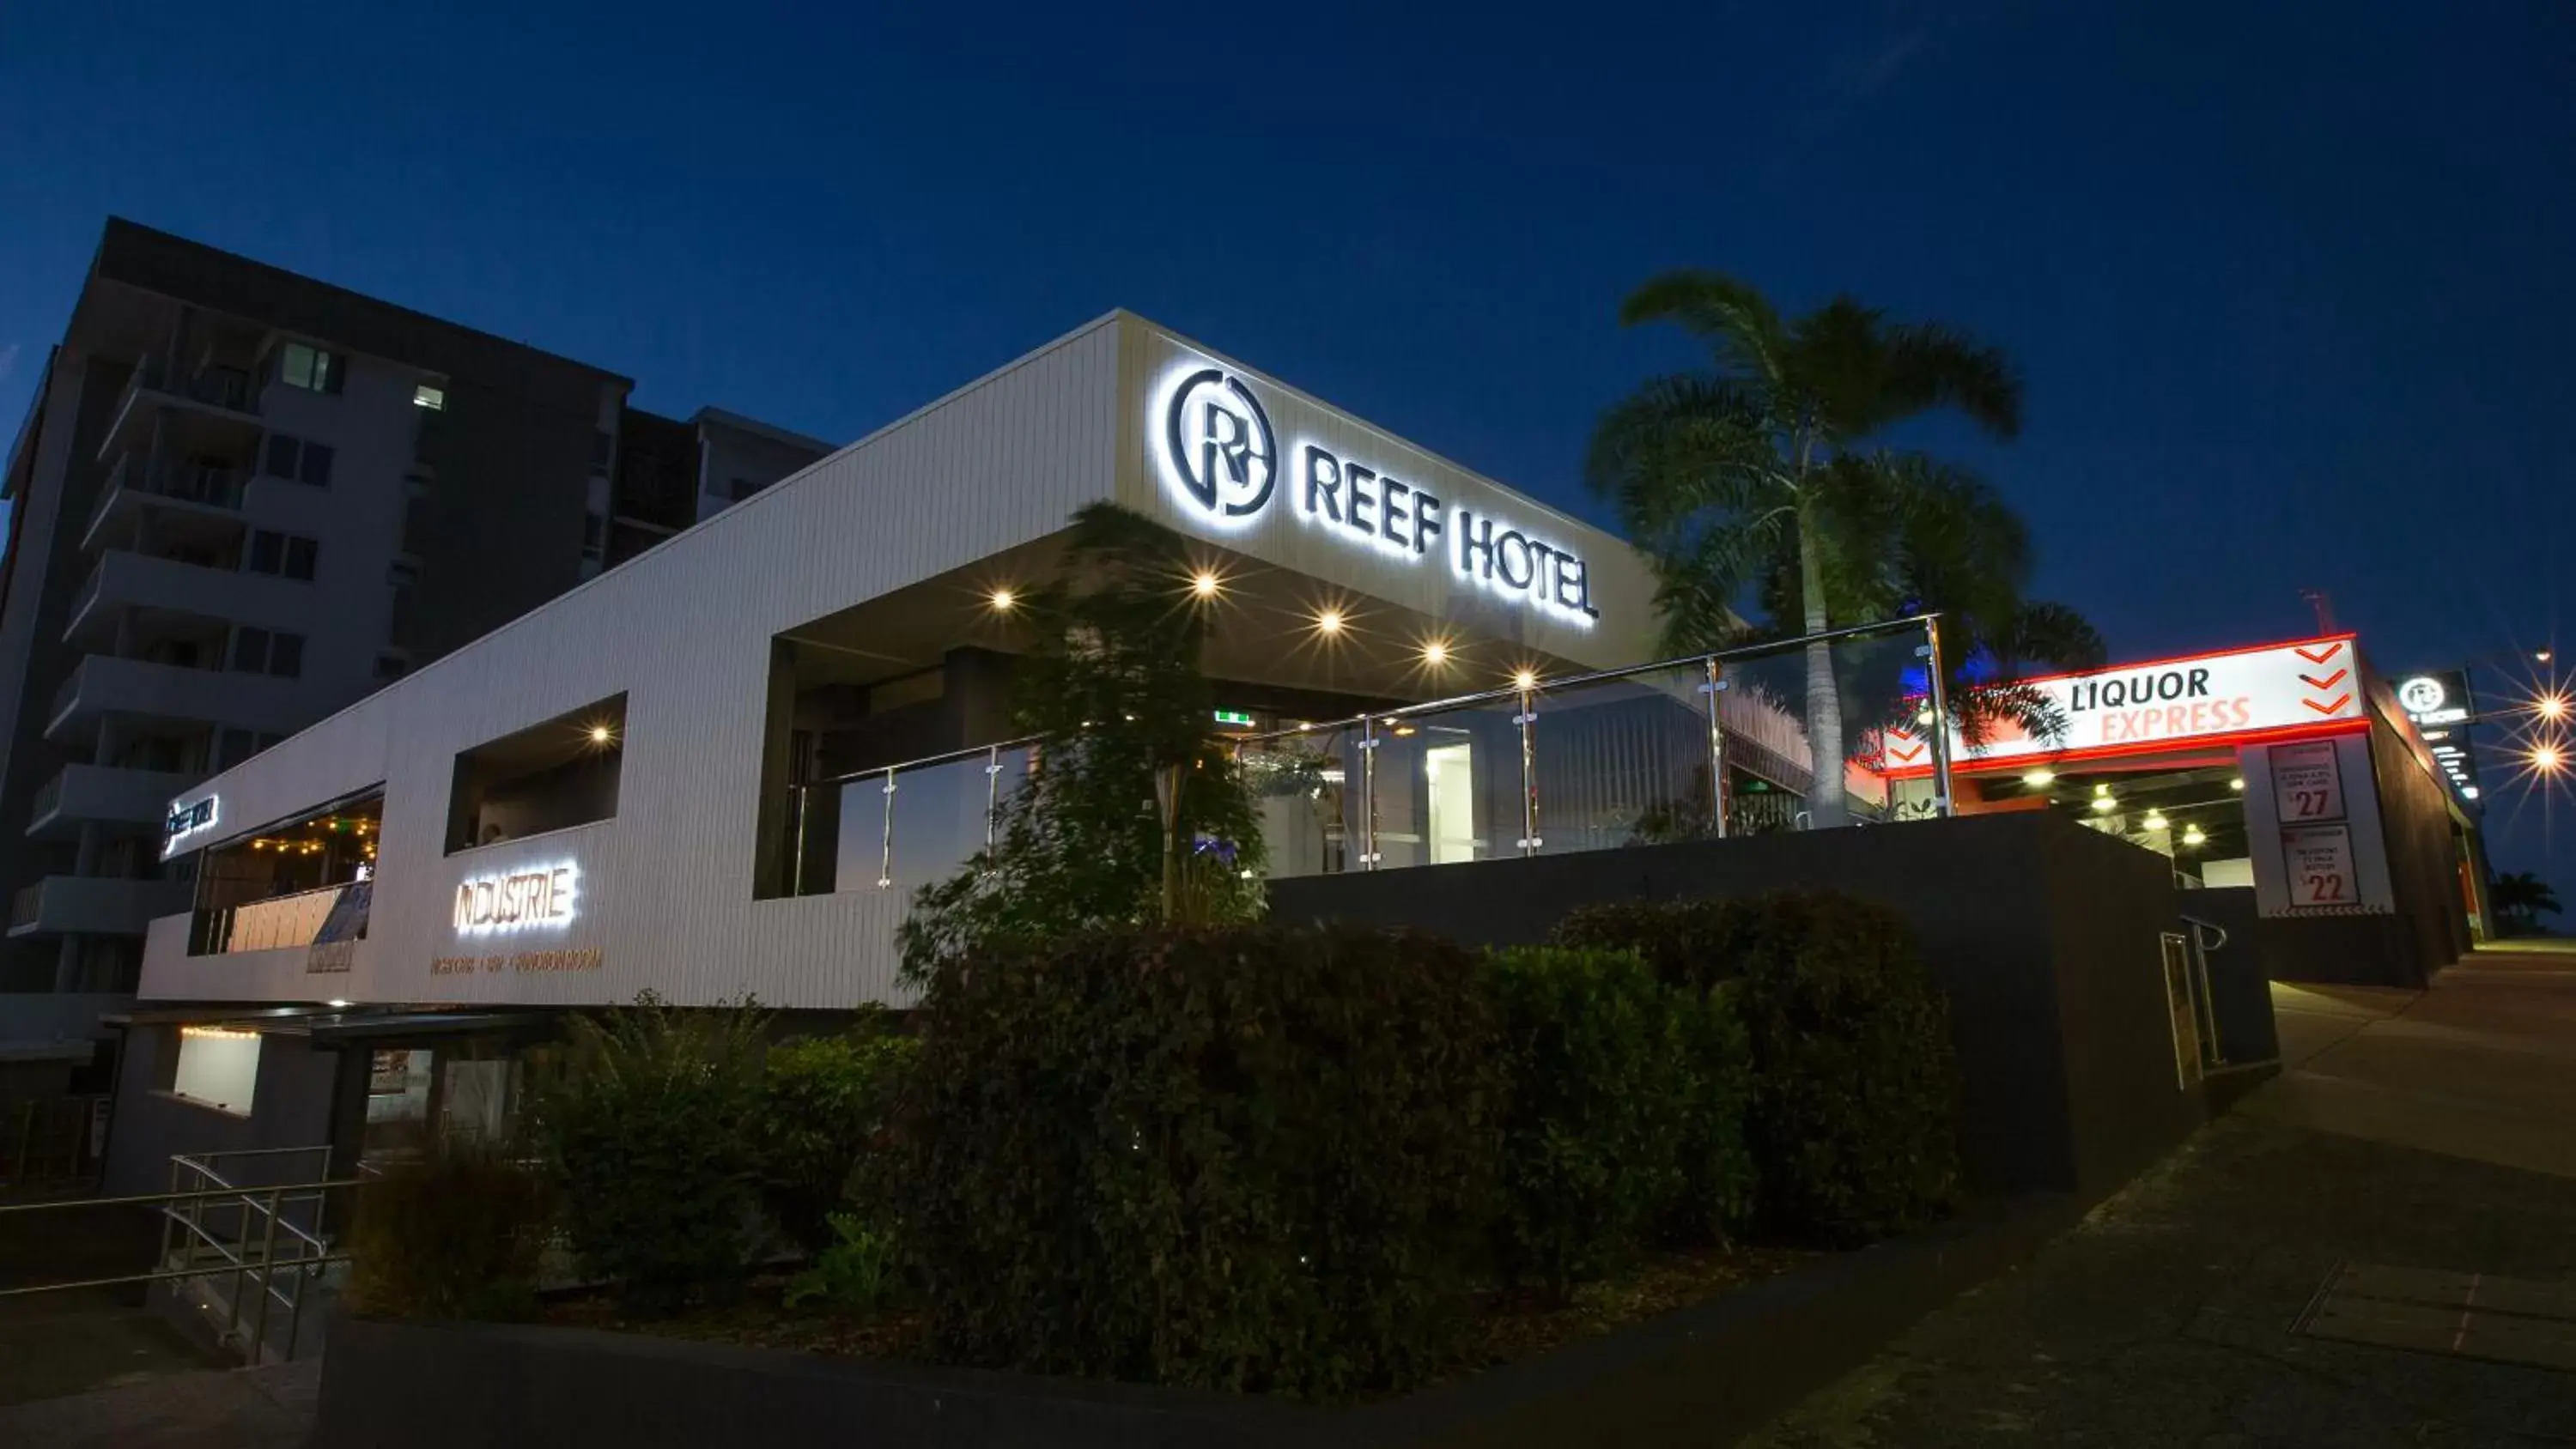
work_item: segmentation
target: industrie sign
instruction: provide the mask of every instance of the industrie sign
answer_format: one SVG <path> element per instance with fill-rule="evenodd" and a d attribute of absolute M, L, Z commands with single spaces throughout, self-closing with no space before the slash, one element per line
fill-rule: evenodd
<path fill-rule="evenodd" d="M 2347 636 L 2202 655 L 2027 681 L 2024 685 L 2049 703 L 2066 727 L 2058 738 L 2037 737 L 2013 721 L 1997 721 L 1974 750 L 1953 730 L 1953 760 L 1962 766 L 2041 756 L 2139 753 L 2171 743 L 2205 743 L 2272 735 L 2365 718 L 2365 702 L 2352 640 Z M 1889 773 L 1904 774 L 1930 768 L 1925 743 L 1902 731 L 1887 731 Z"/>
<path fill-rule="evenodd" d="M 1600 616 L 1590 601 L 1588 563 L 1575 551 L 1495 514 L 1452 503 L 1416 484 L 1301 436 L 1283 445 L 1252 380 L 1215 364 L 1177 367 L 1158 391 L 1149 423 L 1161 476 L 1174 500 L 1221 532 L 1248 527 L 1281 501 L 1306 525 L 1322 528 L 1339 541 L 1411 565 L 1445 566 L 1454 576 L 1525 608 L 1587 627 Z"/>
<path fill-rule="evenodd" d="M 575 862 L 563 862 L 468 878 L 457 887 L 453 913 L 454 929 L 460 934 L 479 934 L 568 925 L 575 917 L 580 871 Z"/>

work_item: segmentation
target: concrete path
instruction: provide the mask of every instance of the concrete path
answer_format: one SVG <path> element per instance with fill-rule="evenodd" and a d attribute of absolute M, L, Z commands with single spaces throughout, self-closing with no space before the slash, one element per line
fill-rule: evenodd
<path fill-rule="evenodd" d="M 2576 1285 L 2576 954 L 2479 954 L 2423 992 L 2276 988 L 2286 1070 L 2028 1264 L 1917 1325 L 1868 1366 L 1813 1398 L 1751 1441 L 1770 1449 L 1918 1445 L 2514 1445 L 2576 1443 L 2576 1373 L 2323 1339 L 2292 1331 L 2342 1264 L 2438 1269 Z"/>
<path fill-rule="evenodd" d="M 318 1397 L 319 1361 L 307 1361 L 252 1370 L 200 1371 L 153 1377 L 131 1384 L 0 1408 L 0 1445 L 46 1446 L 50 1449 L 295 1449 L 310 1440 Z"/>

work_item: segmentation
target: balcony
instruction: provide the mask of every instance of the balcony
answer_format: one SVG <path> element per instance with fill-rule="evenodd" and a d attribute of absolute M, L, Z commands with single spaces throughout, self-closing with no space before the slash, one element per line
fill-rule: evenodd
<path fill-rule="evenodd" d="M 85 659 L 54 695 L 45 736 L 60 743 L 78 740 L 108 713 L 191 724 L 229 725 L 285 735 L 303 727 L 314 714 L 296 680 L 209 668 L 193 668 L 138 659 L 96 656 Z"/>
<path fill-rule="evenodd" d="M 192 431 L 199 427 L 239 437 L 245 430 L 254 437 L 261 427 L 253 376 L 247 369 L 211 365 L 182 376 L 159 359 L 151 358 L 137 366 L 118 404 L 98 455 L 106 459 L 126 444 L 129 433 L 138 434 L 165 410 L 190 420 L 182 425 Z"/>
<path fill-rule="evenodd" d="M 15 893 L 7 933 L 11 938 L 73 934 L 142 936 L 152 918 L 188 909 L 193 883 L 182 881 L 137 880 L 106 877 L 50 876 Z"/>
<path fill-rule="evenodd" d="M 334 912 L 357 886 L 345 883 L 196 913 L 189 955 L 212 955 L 306 947 L 315 943 Z M 342 935 L 342 940 L 363 937 L 367 897 L 354 897 L 356 936 Z"/>
<path fill-rule="evenodd" d="M 117 647 L 119 619 L 131 614 L 145 641 L 153 637 L 155 622 L 212 621 L 294 630 L 305 627 L 314 606 L 314 588 L 308 582 L 111 549 L 102 556 L 76 596 L 63 640 L 75 647 L 106 652 Z"/>
<path fill-rule="evenodd" d="M 38 788 L 27 834 L 35 838 L 62 838 L 77 834 L 81 825 L 94 822 L 157 829 L 164 823 L 170 800 L 204 778 L 198 774 L 78 764 L 70 764 Z"/>
<path fill-rule="evenodd" d="M 89 552 L 133 537 L 135 526 L 148 511 L 153 516 L 157 534 L 170 542 L 237 538 L 244 524 L 241 515 L 247 469 L 212 464 L 155 462 L 135 452 L 119 458 L 84 531 L 81 548 Z"/>

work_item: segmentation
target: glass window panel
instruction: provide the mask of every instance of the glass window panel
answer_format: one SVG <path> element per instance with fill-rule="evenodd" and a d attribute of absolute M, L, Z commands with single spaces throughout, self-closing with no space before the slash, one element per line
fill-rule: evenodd
<path fill-rule="evenodd" d="M 1356 727 L 1336 726 L 1242 741 L 1237 751 L 1261 824 L 1267 875 L 1276 878 L 1342 873 L 1362 868 L 1360 825 L 1362 767 L 1361 733 Z"/>

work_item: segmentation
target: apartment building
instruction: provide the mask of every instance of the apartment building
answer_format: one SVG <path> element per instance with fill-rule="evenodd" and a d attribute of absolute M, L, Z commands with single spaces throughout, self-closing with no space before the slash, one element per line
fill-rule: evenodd
<path fill-rule="evenodd" d="M 114 218 L 7 456 L 9 532 L 0 574 L 0 884 L 11 902 L 0 946 L 0 1044 L 64 1036 L 66 1057 L 85 1055 L 98 999 L 133 991 L 146 923 L 192 900 L 194 853 L 166 848 L 172 797 L 824 454 L 825 445 L 710 409 L 684 423 L 629 408 L 630 378 Z"/>

